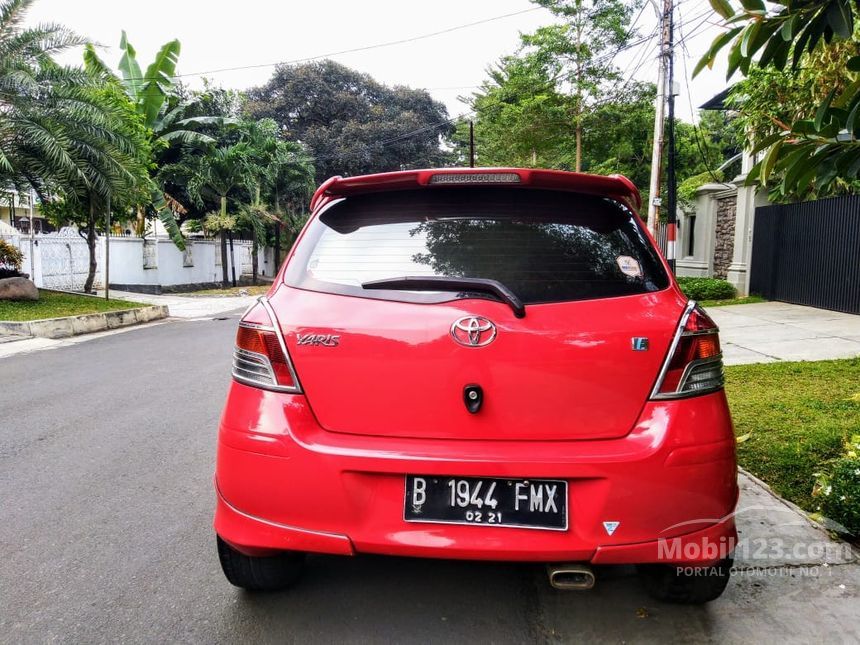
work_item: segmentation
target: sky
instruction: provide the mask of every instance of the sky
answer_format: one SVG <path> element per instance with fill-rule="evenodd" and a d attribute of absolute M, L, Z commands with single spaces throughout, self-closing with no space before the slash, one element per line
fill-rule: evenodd
<path fill-rule="evenodd" d="M 486 69 L 504 55 L 515 52 L 521 34 L 553 21 L 550 13 L 526 0 L 434 0 L 428 3 L 405 0 L 363 0 L 307 1 L 243 0 L 239 2 L 209 0 L 36 0 L 28 16 L 28 24 L 49 21 L 60 23 L 104 46 L 101 58 L 115 66 L 121 30 L 126 30 L 144 68 L 163 43 L 176 37 L 183 43 L 178 72 L 190 87 L 200 87 L 204 76 L 224 88 L 245 89 L 264 83 L 272 73 L 272 63 L 298 60 L 450 30 L 441 34 L 405 43 L 327 57 L 371 75 L 380 82 L 424 88 L 446 105 L 452 117 L 469 112 L 459 97 L 470 94 L 486 77 Z M 679 0 L 677 17 L 683 46 L 678 48 L 676 75 L 681 90 L 675 107 L 680 118 L 689 121 L 695 118 L 695 108 L 726 87 L 724 69 L 706 70 L 691 82 L 688 75 L 720 30 L 707 2 L 700 0 Z M 643 80 L 656 80 L 657 60 L 656 14 L 647 2 L 636 23 L 638 33 L 651 39 L 617 55 L 617 63 L 627 76 Z M 80 53 L 68 53 L 63 62 L 79 62 Z M 453 28 L 494 18 L 498 19 L 458 29 Z M 246 66 L 252 68 L 232 71 L 216 70 Z"/>

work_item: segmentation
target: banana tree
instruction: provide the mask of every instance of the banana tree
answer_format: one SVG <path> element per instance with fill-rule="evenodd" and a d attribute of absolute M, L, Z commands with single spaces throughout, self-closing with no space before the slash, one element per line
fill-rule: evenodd
<path fill-rule="evenodd" d="M 181 50 L 181 42 L 175 39 L 163 45 L 144 74 L 137 58 L 137 52 L 128 40 L 127 35 L 123 30 L 120 43 L 121 56 L 118 66 L 119 76 L 105 63 L 100 59 L 92 45 L 87 45 L 84 52 L 85 66 L 89 73 L 119 83 L 152 135 L 152 149 L 166 148 L 173 145 L 210 146 L 216 143 L 215 139 L 195 129 L 206 125 L 224 125 L 233 121 L 224 117 L 206 116 L 186 116 L 190 103 L 186 102 L 173 103 L 171 99 L 175 96 L 174 80 L 176 67 Z M 172 241 L 183 251 L 186 245 L 176 217 L 185 211 L 182 205 L 153 182 L 150 204 L 141 204 L 138 210 L 138 225 L 142 232 L 145 208 L 150 207 L 155 211 Z"/>

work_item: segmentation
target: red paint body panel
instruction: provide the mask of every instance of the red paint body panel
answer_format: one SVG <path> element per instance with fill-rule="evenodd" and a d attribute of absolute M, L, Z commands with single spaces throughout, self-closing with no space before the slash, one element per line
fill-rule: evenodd
<path fill-rule="evenodd" d="M 271 297 L 304 390 L 317 419 L 326 430 L 366 435 L 464 439 L 566 440 L 612 438 L 626 435 L 632 429 L 648 397 L 686 303 L 674 290 L 618 298 L 528 306 L 528 316 L 518 320 L 506 304 L 476 299 L 434 304 L 405 303 L 311 292 L 283 286 Z M 487 347 L 464 347 L 451 341 L 451 322 L 468 315 L 485 316 L 496 324 L 499 336 Z M 469 414 L 462 403 L 462 388 L 469 383 L 480 383 L 487 394 L 480 415 Z M 334 351 L 296 344 L 297 334 L 340 335 L 340 344 Z M 651 348 L 648 352 L 631 352 L 631 336 L 649 336 Z"/>
<path fill-rule="evenodd" d="M 517 319 L 507 305 L 487 300 L 470 299 L 424 304 L 320 293 L 285 286 L 282 271 L 269 295 L 304 394 L 276 392 L 232 382 L 218 435 L 215 532 L 248 556 L 290 550 L 346 555 L 356 552 L 428 557 L 528 561 L 587 561 L 596 564 L 663 562 L 710 564 L 714 559 L 681 548 L 669 559 L 660 551 L 667 539 L 681 545 L 732 544 L 737 535 L 732 516 L 737 500 L 735 439 L 723 391 L 676 400 L 648 400 L 687 301 L 673 281 L 667 290 L 640 295 L 573 302 L 528 305 L 526 318 Z M 403 519 L 406 474 L 566 480 L 569 493 L 569 527 L 566 531 L 407 522 Z M 639 207 L 639 193 L 626 178 L 524 169 L 447 169 L 330 179 L 314 195 L 312 219 L 332 200 L 367 192 L 428 187 L 434 173 L 516 172 L 525 189 L 552 189 L 603 195 Z M 459 347 L 449 336 L 452 321 L 467 315 L 485 316 L 498 326 L 498 338 L 485 348 Z M 479 382 L 486 391 L 485 406 L 478 415 L 468 415 L 461 398 L 464 383 Z M 297 344 L 297 334 L 340 335 L 336 349 Z M 632 336 L 648 336 L 650 351 L 632 352 Z M 267 313 L 260 306 L 249 311 L 249 320 L 266 326 Z M 602 522 L 621 522 L 610 536 Z"/>

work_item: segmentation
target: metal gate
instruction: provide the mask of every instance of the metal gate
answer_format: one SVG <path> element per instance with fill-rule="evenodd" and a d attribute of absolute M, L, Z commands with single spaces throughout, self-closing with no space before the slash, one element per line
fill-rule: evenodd
<path fill-rule="evenodd" d="M 793 204 L 768 206 L 756 209 L 750 273 L 750 292 L 768 299 L 851 313 L 860 314 L 860 196 L 850 196 Z"/>

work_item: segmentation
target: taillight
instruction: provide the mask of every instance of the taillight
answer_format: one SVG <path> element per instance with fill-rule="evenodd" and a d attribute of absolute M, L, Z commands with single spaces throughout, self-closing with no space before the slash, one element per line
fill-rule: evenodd
<path fill-rule="evenodd" d="M 263 310 L 250 309 L 239 323 L 233 357 L 232 374 L 234 379 L 244 384 L 270 390 L 297 393 L 301 390 L 282 335 L 271 307 L 265 298 L 260 298 L 258 306 Z M 260 324 L 262 319 L 266 324 Z"/>
<path fill-rule="evenodd" d="M 722 357 L 717 326 L 705 312 L 693 302 L 690 302 L 680 322 L 668 354 L 652 393 L 652 398 L 661 399 L 678 398 L 717 391 L 723 387 L 724 381 Z"/>

